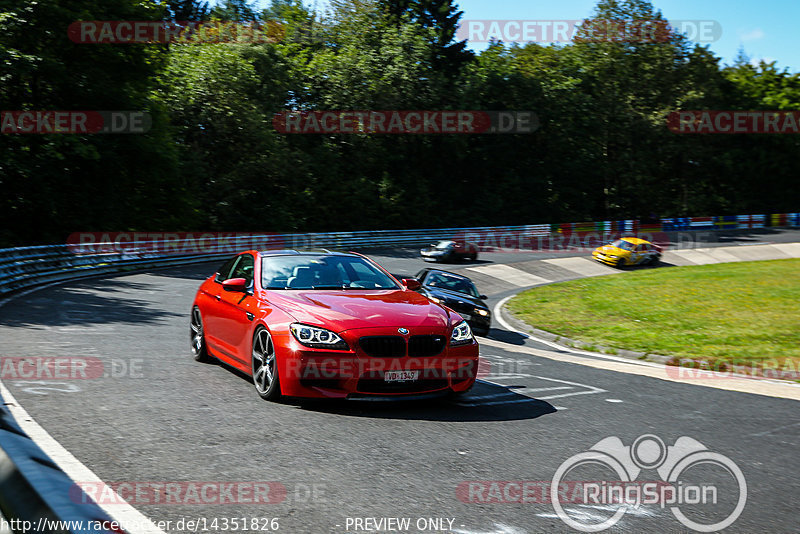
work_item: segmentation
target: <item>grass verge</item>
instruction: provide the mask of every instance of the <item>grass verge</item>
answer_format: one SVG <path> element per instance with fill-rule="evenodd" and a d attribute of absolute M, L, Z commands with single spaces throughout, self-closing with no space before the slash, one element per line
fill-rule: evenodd
<path fill-rule="evenodd" d="M 508 307 L 516 317 L 535 327 L 567 337 L 612 348 L 673 356 L 676 363 L 682 358 L 706 362 L 714 369 L 730 370 L 731 366 L 748 365 L 755 367 L 791 367 L 796 371 L 800 362 L 800 259 L 734 263 L 645 270 L 617 276 L 608 276 L 558 283 L 526 291 L 509 301 Z"/>

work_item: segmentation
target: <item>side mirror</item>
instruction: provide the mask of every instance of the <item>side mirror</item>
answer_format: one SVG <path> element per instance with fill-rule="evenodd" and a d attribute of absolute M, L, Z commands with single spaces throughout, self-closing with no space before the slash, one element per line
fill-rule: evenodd
<path fill-rule="evenodd" d="M 223 281 L 222 285 L 225 291 L 234 292 L 246 292 L 247 283 L 244 278 L 234 278 Z"/>
<path fill-rule="evenodd" d="M 420 288 L 421 287 L 421 283 L 417 279 L 413 278 L 406 278 L 402 279 L 402 284 L 409 290 L 416 290 Z"/>
<path fill-rule="evenodd" d="M 487 295 L 483 295 L 482 293 L 479 298 L 483 300 L 487 300 L 488 299 Z"/>

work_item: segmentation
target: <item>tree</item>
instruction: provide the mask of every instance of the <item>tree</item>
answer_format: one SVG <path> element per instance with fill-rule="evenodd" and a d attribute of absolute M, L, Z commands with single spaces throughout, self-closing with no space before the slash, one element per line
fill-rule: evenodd
<path fill-rule="evenodd" d="M 167 0 L 166 5 L 166 11 L 165 20 L 176 21 L 180 22 L 185 21 L 205 21 L 209 20 L 211 13 L 208 2 L 200 0 Z"/>
<path fill-rule="evenodd" d="M 164 12 L 157 4 L 125 0 L 85 0 L 79 3 L 59 0 L 47 0 L 31 3 L 1 0 L 0 10 L 0 110 L 119 110 L 146 111 L 153 117 L 152 130 L 146 134 L 82 134 L 0 135 L 2 195 L 0 199 L 0 240 L 17 243 L 58 242 L 77 229 L 141 229 L 174 227 L 185 222 L 188 213 L 176 175 L 177 160 L 164 112 L 152 98 L 153 78 L 163 64 L 166 52 L 163 46 L 99 45 L 73 43 L 65 31 L 73 21 L 86 20 L 159 20 Z"/>
<path fill-rule="evenodd" d="M 211 17 L 214 19 L 233 22 L 254 22 L 260 19 L 259 14 L 253 4 L 249 3 L 245 0 L 224 0 L 223 2 L 214 6 L 211 11 Z"/>

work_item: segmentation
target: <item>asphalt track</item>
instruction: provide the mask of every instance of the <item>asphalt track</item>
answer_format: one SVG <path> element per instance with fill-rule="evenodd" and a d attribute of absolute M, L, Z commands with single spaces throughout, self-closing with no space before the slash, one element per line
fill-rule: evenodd
<path fill-rule="evenodd" d="M 794 469 L 800 434 L 798 401 L 702 386 L 691 380 L 668 381 L 611 368 L 615 365 L 639 366 L 586 356 L 597 365 L 574 364 L 574 355 L 503 329 L 497 322 L 481 348 L 482 379 L 470 394 L 457 400 L 392 403 L 357 402 L 269 403 L 259 400 L 247 378 L 219 365 L 194 363 L 188 352 L 188 311 L 198 285 L 217 265 L 201 265 L 85 281 L 31 293 L 0 308 L 0 358 L 67 356 L 102 360 L 105 376 L 86 380 L 32 380 L 4 378 L 3 384 L 37 423 L 104 482 L 273 481 L 286 487 L 286 497 L 276 504 L 138 504 L 134 507 L 169 532 L 211 532 L 234 529 L 230 519 L 278 518 L 279 532 L 300 533 L 390 532 L 395 524 L 364 522 L 366 518 L 409 518 L 410 528 L 396 532 L 514 533 L 575 532 L 557 516 L 551 503 L 534 495 L 526 503 L 496 501 L 514 498 L 490 493 L 493 485 L 476 481 L 529 481 L 533 487 L 550 482 L 561 464 L 607 437 L 618 436 L 626 446 L 644 434 L 658 435 L 668 446 L 685 435 L 735 462 L 747 480 L 747 505 L 727 532 L 797 532 L 795 501 L 800 493 Z M 569 253 L 535 254 L 482 254 L 478 262 L 447 265 L 450 270 L 466 269 L 493 306 L 503 298 L 535 283 L 593 275 Z M 720 504 L 681 508 L 700 522 L 724 519 L 734 506 L 739 487 L 733 477 L 700 466 L 689 476 L 696 483 L 715 483 Z M 690 532 L 666 506 L 644 504 L 627 512 L 609 532 Z M 702 247 L 799 242 L 800 232 L 764 230 L 750 233 L 705 234 Z M 425 265 L 413 250 L 373 251 L 371 255 L 394 273 L 412 275 Z M 612 515 L 610 505 L 565 505 L 572 517 L 597 522 Z M 180 520 L 204 519 L 206 528 L 175 528 Z M 659 480 L 657 472 L 646 470 L 637 480 Z M 689 264 L 691 254 L 672 258 L 675 263 Z"/>

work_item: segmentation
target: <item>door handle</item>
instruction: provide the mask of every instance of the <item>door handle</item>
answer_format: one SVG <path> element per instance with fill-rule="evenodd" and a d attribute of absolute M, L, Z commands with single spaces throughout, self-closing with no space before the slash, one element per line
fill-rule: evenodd
<path fill-rule="evenodd" d="M 254 317 L 254 314 L 250 313 L 251 312 L 246 312 L 246 315 L 249 321 L 253 321 Z"/>
<path fill-rule="evenodd" d="M 221 295 L 216 295 L 214 296 L 217 301 L 220 301 L 221 299 Z"/>

